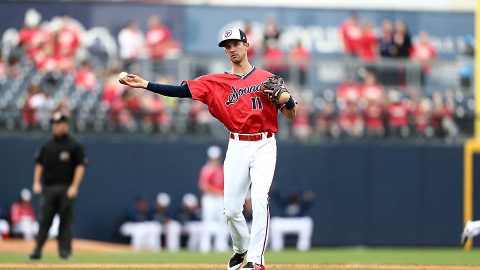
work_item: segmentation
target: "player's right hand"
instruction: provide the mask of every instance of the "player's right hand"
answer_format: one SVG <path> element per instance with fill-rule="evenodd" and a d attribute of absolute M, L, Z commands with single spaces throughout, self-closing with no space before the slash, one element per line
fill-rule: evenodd
<path fill-rule="evenodd" d="M 123 79 L 119 79 L 119 82 L 122 84 L 135 88 L 147 88 L 148 82 L 149 81 L 145 80 L 139 76 L 134 74 L 129 74 Z"/>
<path fill-rule="evenodd" d="M 42 191 L 42 187 L 40 183 L 34 183 L 32 189 L 33 193 L 36 194 L 40 194 Z"/>

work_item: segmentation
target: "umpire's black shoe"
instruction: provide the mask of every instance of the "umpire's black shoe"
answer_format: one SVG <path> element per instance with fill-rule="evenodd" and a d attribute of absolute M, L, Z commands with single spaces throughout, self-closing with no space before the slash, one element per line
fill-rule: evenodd
<path fill-rule="evenodd" d="M 71 256 L 71 255 L 66 253 L 62 253 L 59 255 L 62 260 L 69 260 Z"/>
<path fill-rule="evenodd" d="M 31 260 L 40 260 L 41 258 L 41 254 L 37 252 L 33 252 L 33 253 L 29 255 L 28 259 Z"/>
<path fill-rule="evenodd" d="M 233 270 L 240 269 L 240 268 L 242 265 L 245 258 L 247 252 L 243 252 L 245 253 L 236 253 L 230 258 L 227 270 Z"/>

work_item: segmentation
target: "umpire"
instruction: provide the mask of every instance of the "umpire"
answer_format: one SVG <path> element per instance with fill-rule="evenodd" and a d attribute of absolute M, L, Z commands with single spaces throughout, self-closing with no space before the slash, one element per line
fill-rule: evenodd
<path fill-rule="evenodd" d="M 59 254 L 61 258 L 67 260 L 71 256 L 72 248 L 71 244 L 73 235 L 74 201 L 77 195 L 79 186 L 84 175 L 85 167 L 87 160 L 85 156 L 83 146 L 68 135 L 69 129 L 68 117 L 60 112 L 56 112 L 50 120 L 53 133 L 53 137 L 42 146 L 40 150 L 36 155 L 33 185 L 33 192 L 37 194 L 43 193 L 41 204 L 41 215 L 39 231 L 37 236 L 35 248 L 29 259 L 36 260 L 41 259 L 42 249 L 47 238 L 49 229 L 56 213 L 60 215 L 60 222 L 58 240 L 58 244 Z"/>

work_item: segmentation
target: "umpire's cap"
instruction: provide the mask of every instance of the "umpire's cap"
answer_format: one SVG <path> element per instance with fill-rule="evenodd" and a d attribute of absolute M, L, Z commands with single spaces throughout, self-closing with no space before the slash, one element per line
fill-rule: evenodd
<path fill-rule="evenodd" d="M 64 114 L 61 112 L 58 111 L 54 113 L 51 118 L 50 121 L 51 124 L 63 122 L 68 122 L 68 116 Z"/>
<path fill-rule="evenodd" d="M 245 42 L 247 42 L 247 37 L 245 33 L 240 29 L 227 29 L 223 34 L 221 39 L 218 45 L 220 47 L 224 47 L 225 45 L 225 41 L 230 40 L 239 40 Z"/>

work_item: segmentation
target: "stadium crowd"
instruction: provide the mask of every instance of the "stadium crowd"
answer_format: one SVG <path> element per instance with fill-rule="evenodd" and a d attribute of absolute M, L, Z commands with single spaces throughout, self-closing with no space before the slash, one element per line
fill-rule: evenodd
<path fill-rule="evenodd" d="M 196 101 L 171 99 L 128 88 L 118 83 L 117 74 L 123 70 L 134 72 L 142 68 L 146 58 L 154 81 L 175 84 L 177 79 L 164 62 L 181 56 L 182 44 L 174 38 L 167 24 L 158 16 L 148 17 L 148 28 L 145 34 L 135 21 L 128 21 L 117 35 L 118 54 L 111 60 L 95 41 L 89 41 L 89 47 L 83 35 L 83 26 L 68 16 L 54 18 L 50 21 L 42 21 L 39 13 L 30 9 L 26 14 L 24 27 L 10 39 L 17 41 L 2 45 L 0 60 L 0 125 L 5 129 L 47 130 L 49 116 L 56 111 L 61 111 L 76 120 L 74 127 L 78 132 L 93 131 L 102 132 L 160 134 L 167 136 L 187 135 L 208 136 L 219 134 L 213 120 L 204 105 Z M 427 81 L 437 54 L 426 32 L 420 32 L 418 40 L 413 40 L 404 20 L 384 19 L 379 27 L 367 19 L 362 21 L 354 12 L 338 27 L 345 61 L 360 61 L 360 67 L 348 71 L 346 78 L 334 87 L 314 89 L 308 85 L 312 55 L 299 40 L 287 51 L 279 45 L 283 31 L 274 16 L 268 17 L 264 24 L 262 37 L 253 34 L 251 22 L 247 21 L 243 27 L 251 44 L 249 56 L 266 69 L 285 77 L 299 98 L 298 116 L 287 128 L 287 132 L 280 134 L 279 139 L 294 139 L 307 142 L 329 139 L 410 138 L 439 138 L 460 139 L 472 132 L 473 96 L 470 89 L 471 71 L 468 67 L 461 67 L 461 85 L 456 89 L 441 89 L 428 93 L 423 88 Z M 420 65 L 420 85 L 411 85 L 405 79 L 405 70 L 382 68 L 375 64 L 380 59 L 406 59 Z"/>

